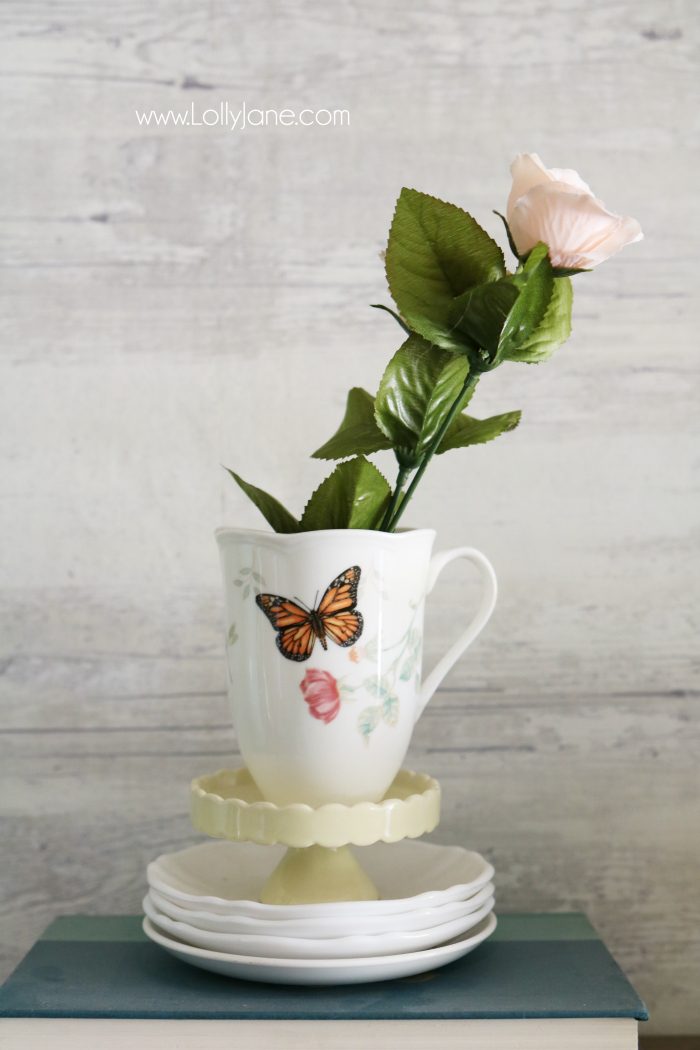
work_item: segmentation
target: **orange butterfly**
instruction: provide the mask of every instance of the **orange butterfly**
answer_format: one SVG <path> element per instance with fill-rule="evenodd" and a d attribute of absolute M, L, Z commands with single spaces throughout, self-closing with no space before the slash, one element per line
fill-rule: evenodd
<path fill-rule="evenodd" d="M 258 606 L 265 614 L 277 632 L 276 643 L 279 650 L 287 659 L 302 662 L 310 657 L 317 638 L 326 651 L 329 636 L 338 646 L 349 647 L 360 638 L 363 628 L 363 617 L 355 608 L 361 569 L 357 566 L 352 566 L 343 572 L 330 583 L 316 609 L 304 608 L 298 601 L 271 594 L 258 594 L 255 599 Z"/>

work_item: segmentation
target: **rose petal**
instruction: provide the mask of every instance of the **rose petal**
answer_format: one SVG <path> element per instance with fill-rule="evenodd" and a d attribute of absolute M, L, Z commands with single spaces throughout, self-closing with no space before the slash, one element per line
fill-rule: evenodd
<path fill-rule="evenodd" d="M 337 682 L 331 673 L 320 669 L 308 668 L 300 685 L 304 698 L 309 707 L 309 713 L 315 718 L 327 724 L 337 716 L 340 708 L 340 695 Z"/>
<path fill-rule="evenodd" d="M 554 182 L 562 183 L 578 191 L 594 196 L 593 192 L 580 176 L 574 169 L 563 169 L 555 168 L 553 169 L 548 169 L 548 173 Z"/>
<path fill-rule="evenodd" d="M 506 214 L 510 223 L 510 214 L 515 202 L 533 187 L 548 180 L 547 171 L 538 155 L 534 154 L 518 154 L 514 159 L 511 165 L 511 172 L 513 180 L 511 191 L 507 203 Z"/>
<path fill-rule="evenodd" d="M 573 250 L 575 245 L 590 231 L 590 202 L 595 200 L 588 195 L 576 194 L 569 188 L 562 188 L 559 184 L 549 183 L 535 186 L 515 204 L 509 222 L 513 238 L 520 254 L 528 252 L 541 240 L 550 247 L 550 254 Z"/>
<path fill-rule="evenodd" d="M 570 185 L 556 182 L 548 182 L 533 187 L 517 201 L 512 211 L 509 222 L 512 235 L 519 252 L 523 254 L 530 251 L 539 240 L 548 245 L 553 266 L 576 268 L 589 268 L 605 260 L 626 244 L 641 238 L 641 230 L 636 220 L 623 218 L 608 211 L 602 203 L 588 193 L 575 193 Z"/>
<path fill-rule="evenodd" d="M 635 243 L 643 239 L 643 234 L 639 222 L 631 217 L 616 217 L 616 222 L 610 226 L 601 237 L 591 239 L 590 243 L 581 246 L 581 252 L 589 259 L 586 268 L 595 266 L 611 257 L 628 244 Z"/>

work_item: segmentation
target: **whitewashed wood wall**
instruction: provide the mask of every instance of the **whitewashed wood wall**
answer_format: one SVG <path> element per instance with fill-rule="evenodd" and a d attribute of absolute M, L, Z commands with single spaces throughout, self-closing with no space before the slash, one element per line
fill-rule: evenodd
<path fill-rule="evenodd" d="M 225 698 L 218 565 L 211 532 L 218 523 L 257 525 L 256 513 L 227 482 L 219 463 L 229 463 L 297 509 L 326 467 L 304 457 L 336 428 L 349 385 L 374 387 L 399 333 L 367 304 L 386 299 L 380 256 L 395 196 L 404 183 L 464 204 L 497 236 L 514 152 L 536 149 L 550 165 L 575 166 L 611 206 L 639 217 L 647 238 L 594 274 L 576 278 L 575 336 L 548 366 L 506 366 L 482 384 L 473 406 L 476 414 L 523 408 L 522 428 L 491 446 L 450 454 L 435 465 L 415 503 L 411 523 L 436 525 L 442 546 L 468 542 L 488 552 L 499 573 L 502 599 L 488 631 L 450 678 L 417 729 L 409 762 L 442 778 L 445 816 L 435 839 L 480 848 L 495 862 L 503 909 L 585 909 L 649 1003 L 654 1033 L 700 1031 L 698 749 L 698 148 L 700 8 L 690 0 L 552 0 L 548 3 L 472 0 L 227 3 L 222 0 L 6 0 L 2 5 L 2 456 L 2 650 L 3 966 L 7 972 L 55 913 L 138 911 L 149 858 L 193 840 L 186 813 L 189 777 L 237 760 Z M 201 107 L 348 108 L 349 128 L 148 129 L 137 126 L 134 109 Z M 429 624 L 429 657 L 440 649 L 462 581 L 441 585 Z"/>

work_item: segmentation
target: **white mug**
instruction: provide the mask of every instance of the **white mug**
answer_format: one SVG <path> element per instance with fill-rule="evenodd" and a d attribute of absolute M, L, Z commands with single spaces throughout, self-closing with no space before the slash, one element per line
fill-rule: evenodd
<path fill-rule="evenodd" d="M 444 677 L 488 622 L 497 598 L 495 571 L 482 553 L 468 546 L 431 555 L 435 534 L 432 529 L 408 530 L 392 534 L 366 530 L 325 530 L 290 535 L 224 528 L 216 531 L 223 573 L 226 611 L 228 687 L 241 754 L 264 797 L 275 804 L 305 803 L 315 805 L 380 801 L 402 765 L 415 723 Z M 441 571 L 459 557 L 471 561 L 479 569 L 485 589 L 476 613 L 426 679 L 421 679 L 424 604 Z"/>

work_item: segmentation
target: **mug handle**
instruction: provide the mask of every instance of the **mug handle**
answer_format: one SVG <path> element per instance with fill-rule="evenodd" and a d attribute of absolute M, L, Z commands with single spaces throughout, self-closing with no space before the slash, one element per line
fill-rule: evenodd
<path fill-rule="evenodd" d="M 462 654 L 480 633 L 490 618 L 496 603 L 497 593 L 497 582 L 495 572 L 489 560 L 476 548 L 463 547 L 437 553 L 431 559 L 429 569 L 426 596 L 432 591 L 439 575 L 446 566 L 453 561 L 462 558 L 475 564 L 480 571 L 484 585 L 484 589 L 481 601 L 476 613 L 466 628 L 424 680 L 421 687 L 417 705 L 416 722 L 442 681 Z"/>

